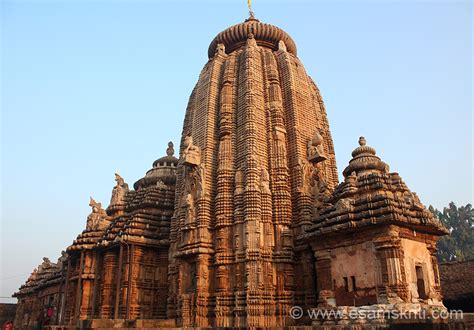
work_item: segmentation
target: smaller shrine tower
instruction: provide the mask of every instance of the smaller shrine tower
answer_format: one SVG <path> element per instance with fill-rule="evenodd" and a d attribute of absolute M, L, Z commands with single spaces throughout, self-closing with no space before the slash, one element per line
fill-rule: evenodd
<path fill-rule="evenodd" d="M 360 146 L 352 152 L 352 158 L 343 172 L 344 180 L 332 194 L 320 193 L 317 198 L 321 207 L 312 226 L 299 239 L 309 242 L 314 251 L 317 282 L 317 289 L 319 293 L 318 306 L 324 308 L 334 308 L 338 306 L 369 306 L 373 311 L 404 312 L 416 313 L 433 308 L 443 308 L 440 292 L 440 280 L 436 255 L 436 243 L 440 236 L 447 234 L 447 230 L 423 205 L 416 194 L 411 192 L 398 174 L 389 172 L 389 166 L 378 157 L 374 148 L 367 146 L 365 138 L 361 137 L 359 141 Z"/>

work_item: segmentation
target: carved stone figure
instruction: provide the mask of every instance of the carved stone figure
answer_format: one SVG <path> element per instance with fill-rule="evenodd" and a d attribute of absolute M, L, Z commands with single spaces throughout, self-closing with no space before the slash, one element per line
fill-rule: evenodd
<path fill-rule="evenodd" d="M 195 219 L 195 210 L 194 199 L 191 193 L 188 193 L 186 196 L 186 213 L 185 224 L 188 225 L 194 223 Z"/>
<path fill-rule="evenodd" d="M 320 129 L 315 131 L 315 133 L 313 137 L 309 142 L 308 140 L 307 152 L 308 160 L 311 162 L 318 163 L 323 161 L 327 159 L 327 158 L 324 152 L 323 145 L 323 139 L 322 134 L 321 136 L 322 130 Z"/>
<path fill-rule="evenodd" d="M 314 188 L 316 184 L 315 175 L 315 167 L 310 164 L 299 159 L 298 162 L 297 168 L 298 170 L 301 174 L 301 180 L 298 185 L 298 191 L 303 193 L 307 195 L 311 195 Z"/>
<path fill-rule="evenodd" d="M 282 40 L 281 39 L 278 43 L 278 50 L 286 52 L 287 50 L 287 48 L 285 42 Z"/>
<path fill-rule="evenodd" d="M 156 182 L 156 186 L 160 189 L 167 189 L 167 185 L 161 180 L 159 180 Z"/>
<path fill-rule="evenodd" d="M 184 162 L 184 164 L 191 166 L 196 166 L 200 164 L 201 162 L 201 152 L 199 147 L 193 144 L 193 139 L 191 135 L 189 135 L 185 137 L 184 144 L 184 148 L 182 157 Z"/>
<path fill-rule="evenodd" d="M 270 187 L 270 177 L 268 171 L 264 168 L 262 168 L 261 173 L 261 192 L 264 194 L 271 194 Z"/>
<path fill-rule="evenodd" d="M 105 224 L 106 213 L 104 209 L 102 208 L 101 203 L 96 202 L 91 196 L 89 206 L 91 206 L 92 210 L 92 211 L 88 217 L 87 220 L 86 230 L 89 231 L 103 229 Z"/>
<path fill-rule="evenodd" d="M 115 180 L 117 183 L 115 187 L 114 187 L 112 191 L 112 195 L 110 203 L 110 205 L 118 205 L 123 204 L 125 195 L 129 190 L 128 184 L 126 183 L 125 182 L 123 178 L 117 173 L 115 173 Z"/>
<path fill-rule="evenodd" d="M 339 212 L 345 211 L 351 208 L 351 202 L 349 199 L 345 198 L 344 199 L 340 199 L 335 205 L 337 211 L 341 211 Z"/>
<path fill-rule="evenodd" d="M 225 52 L 225 45 L 221 43 L 220 42 L 217 46 L 215 54 L 218 55 L 223 55 L 227 54 Z"/>
<path fill-rule="evenodd" d="M 50 267 L 51 267 L 51 262 L 49 258 L 47 257 L 43 257 L 43 262 L 42 264 L 43 268 Z"/>
<path fill-rule="evenodd" d="M 192 185 L 191 190 L 193 194 L 197 198 L 199 198 L 205 196 L 206 192 L 205 171 L 205 169 L 203 165 L 199 165 L 199 166 L 193 169 L 191 173 L 191 179 Z"/>
<path fill-rule="evenodd" d="M 166 151 L 168 157 L 170 157 L 174 156 L 174 146 L 173 142 L 169 141 L 171 142 L 168 142 L 168 147 Z"/>
<path fill-rule="evenodd" d="M 331 205 L 329 202 L 330 196 L 331 198 L 331 193 L 326 183 L 323 179 L 318 177 L 315 181 L 315 191 L 313 207 L 314 207 L 314 211 L 315 215 L 319 215 L 319 213 L 323 208 Z"/>

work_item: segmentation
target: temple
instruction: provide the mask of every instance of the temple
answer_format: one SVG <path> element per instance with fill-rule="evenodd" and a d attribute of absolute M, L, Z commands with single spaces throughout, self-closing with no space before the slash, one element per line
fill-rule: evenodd
<path fill-rule="evenodd" d="M 319 90 L 298 58 L 296 44 L 285 31 L 252 17 L 218 34 L 210 44 L 206 63 L 192 92 L 185 113 L 178 159 L 170 142 L 165 156 L 155 161 L 152 168 L 130 189 L 119 174 L 107 209 L 91 198 L 86 227 L 56 265 L 44 261 L 15 295 L 19 300 L 15 325 L 24 328 L 35 326 L 47 319 L 50 324 L 75 327 L 280 327 L 296 325 L 337 325 L 340 320 L 311 318 L 306 314 L 295 317 L 292 308 L 348 311 L 352 309 L 370 308 L 377 311 L 420 311 L 443 308 L 436 252 L 436 241 L 448 232 L 410 190 L 397 173 L 393 173 L 362 137 L 343 173 L 344 181 L 339 183 L 334 148 L 325 107 Z M 377 320 L 378 326 L 387 321 Z M 358 325 L 362 320 L 352 319 Z"/>

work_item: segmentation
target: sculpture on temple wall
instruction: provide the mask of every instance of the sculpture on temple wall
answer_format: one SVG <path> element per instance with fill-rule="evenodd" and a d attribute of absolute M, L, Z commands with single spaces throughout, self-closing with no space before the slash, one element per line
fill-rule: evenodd
<path fill-rule="evenodd" d="M 232 124 L 232 113 L 227 111 L 228 112 L 223 112 L 221 113 L 220 124 L 221 126 L 225 126 L 226 127 Z"/>
<path fill-rule="evenodd" d="M 186 205 L 186 212 L 185 225 L 189 225 L 193 223 L 194 223 L 196 215 L 194 200 L 193 195 L 190 193 L 189 192 L 186 196 L 186 201 L 185 199 Z"/>
<path fill-rule="evenodd" d="M 321 162 L 327 159 L 326 155 L 325 155 L 323 147 L 323 142 L 322 131 L 323 130 L 320 129 L 316 130 L 314 135 L 312 139 L 308 142 L 307 149 L 307 153 L 308 159 L 310 162 L 317 163 Z"/>
<path fill-rule="evenodd" d="M 336 210 L 341 212 L 349 210 L 351 207 L 351 199 L 346 198 L 342 198 L 344 199 L 341 199 L 335 204 Z"/>
<path fill-rule="evenodd" d="M 422 210 L 424 208 L 417 194 L 409 191 L 405 191 L 403 194 L 404 199 L 406 203 L 410 205 L 410 209 L 411 208 Z"/>
<path fill-rule="evenodd" d="M 419 209 L 423 209 L 424 207 L 418 195 L 416 194 L 418 193 L 412 192 L 413 199 L 414 203 L 414 206 Z"/>
<path fill-rule="evenodd" d="M 240 247 L 240 239 L 238 234 L 235 234 L 234 239 L 234 247 L 237 251 Z"/>
<path fill-rule="evenodd" d="M 123 204 L 125 195 L 129 190 L 128 184 L 124 182 L 126 181 L 117 173 L 115 173 L 115 180 L 117 183 L 115 187 L 113 188 L 112 193 L 110 204 L 111 205 Z"/>
<path fill-rule="evenodd" d="M 171 157 L 174 156 L 174 145 L 172 141 L 169 141 L 168 143 L 168 147 L 166 151 L 167 155 L 167 156 Z"/>
<path fill-rule="evenodd" d="M 264 194 L 271 194 L 270 187 L 270 177 L 268 171 L 264 168 L 262 168 L 261 173 L 261 193 Z"/>
<path fill-rule="evenodd" d="M 320 177 L 319 172 L 315 171 L 314 178 L 314 200 L 313 205 L 314 211 L 314 215 L 319 215 L 320 210 L 326 207 L 331 205 L 330 201 L 331 193 L 326 182 Z"/>
<path fill-rule="evenodd" d="M 287 48 L 285 42 L 282 40 L 281 39 L 278 43 L 278 50 L 280 51 L 287 52 Z"/>
<path fill-rule="evenodd" d="M 66 263 L 68 256 L 66 252 L 66 251 L 62 250 L 64 251 L 61 251 L 61 256 L 58 258 L 57 265 L 61 267 L 62 265 Z"/>
<path fill-rule="evenodd" d="M 216 48 L 215 55 L 226 55 L 225 49 L 225 45 L 221 43 L 219 43 Z"/>
<path fill-rule="evenodd" d="M 105 229 L 107 225 L 106 219 L 107 215 L 106 216 L 106 211 L 102 208 L 101 203 L 96 202 L 91 196 L 89 206 L 91 206 L 92 210 L 87 219 L 87 221 L 86 230 L 89 231 L 101 229 Z"/>
<path fill-rule="evenodd" d="M 243 174 L 240 168 L 238 168 L 235 173 L 235 189 L 234 194 L 237 195 L 243 193 L 244 189 L 243 190 L 244 182 Z"/>
<path fill-rule="evenodd" d="M 43 257 L 43 261 L 41 265 L 39 267 L 38 272 L 40 272 L 47 268 L 50 268 L 52 265 L 50 259 L 47 257 Z"/>
<path fill-rule="evenodd" d="M 315 173 L 315 169 L 313 165 L 303 161 L 299 158 L 297 166 L 297 170 L 301 173 L 301 180 L 298 185 L 298 191 L 307 195 L 311 195 L 315 185 L 316 183 L 314 177 Z"/>
<path fill-rule="evenodd" d="M 192 165 L 196 166 L 201 163 L 201 151 L 199 147 L 193 144 L 193 139 L 191 135 L 187 135 L 185 138 L 184 143 L 184 147 L 185 147 L 182 154 L 182 159 L 185 165 L 194 166 Z"/>
<path fill-rule="evenodd" d="M 31 273 L 28 279 L 28 280 L 32 280 L 36 278 L 38 272 L 38 268 L 34 268 L 33 272 Z"/>
<path fill-rule="evenodd" d="M 190 189 L 192 194 L 197 198 L 199 198 L 205 196 L 206 192 L 205 172 L 205 168 L 204 165 L 199 165 L 199 166 L 193 169 L 191 173 L 191 179 L 192 185 Z"/>
<path fill-rule="evenodd" d="M 156 185 L 159 189 L 167 189 L 167 185 L 161 180 L 157 180 Z"/>

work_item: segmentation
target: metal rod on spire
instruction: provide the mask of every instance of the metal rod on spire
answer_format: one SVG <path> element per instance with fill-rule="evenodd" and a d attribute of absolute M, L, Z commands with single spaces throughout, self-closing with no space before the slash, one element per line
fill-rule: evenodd
<path fill-rule="evenodd" d="M 251 4 L 251 0 L 248 0 L 248 4 L 249 14 L 250 18 L 254 18 L 254 12 L 252 10 Z"/>

